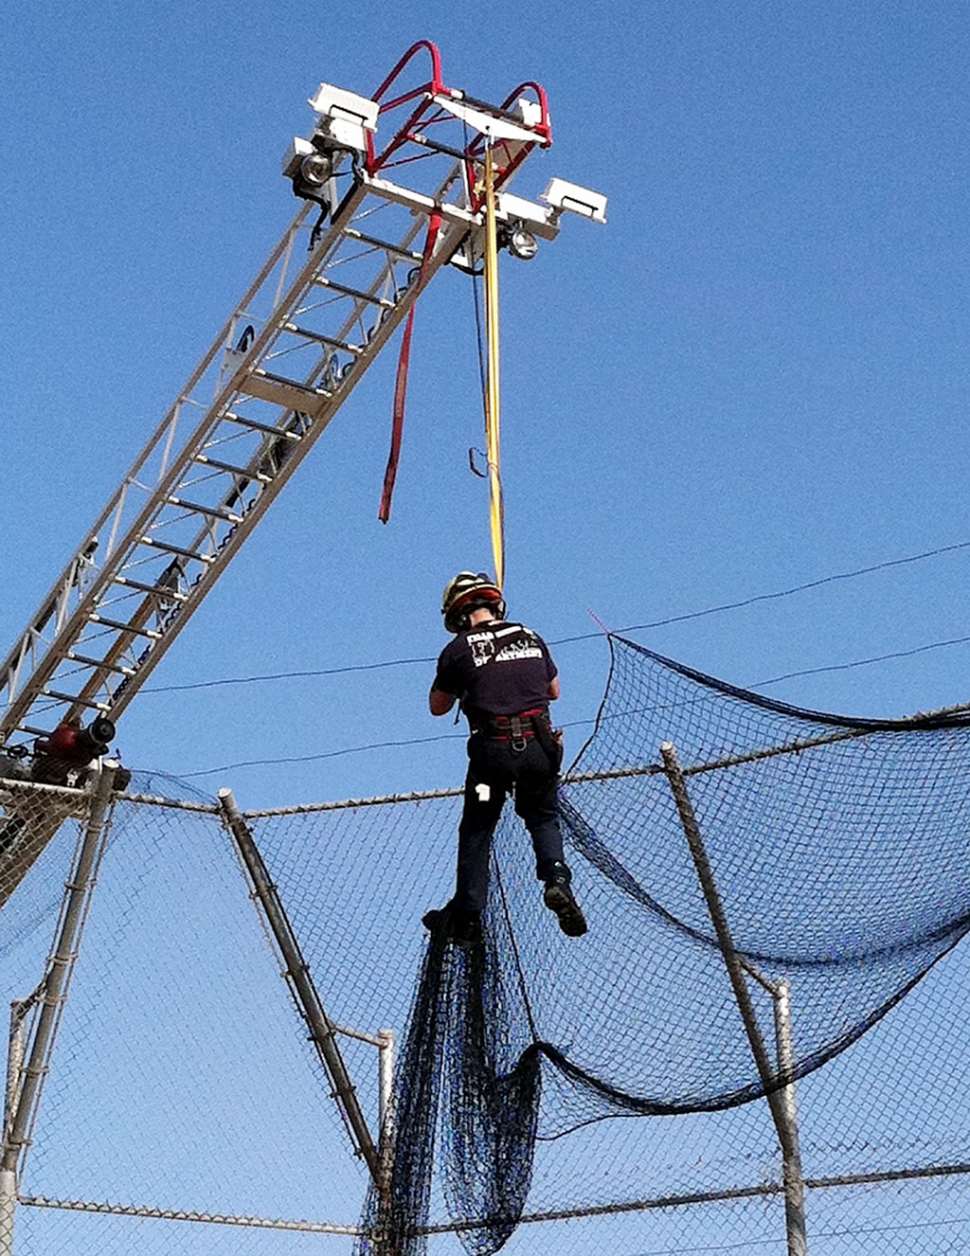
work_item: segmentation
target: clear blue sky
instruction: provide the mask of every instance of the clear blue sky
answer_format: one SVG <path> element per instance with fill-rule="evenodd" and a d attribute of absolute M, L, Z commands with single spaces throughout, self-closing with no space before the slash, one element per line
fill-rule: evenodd
<path fill-rule="evenodd" d="M 439 42 L 447 83 L 495 100 L 526 77 L 548 88 L 556 143 L 527 165 L 515 190 L 532 197 L 557 173 L 610 194 L 608 227 L 574 221 L 528 265 L 506 259 L 503 271 L 504 462 L 510 610 L 554 641 L 593 629 L 587 608 L 621 629 L 970 539 L 965 503 L 970 309 L 968 10 L 964 4 L 532 3 L 319 6 L 302 3 L 38 4 L 7 15 L 2 50 L 2 401 L 5 456 L 0 525 L 4 537 L 0 637 L 11 643 L 177 392 L 297 207 L 278 169 L 287 141 L 313 121 L 305 100 L 321 79 L 367 94 L 416 37 Z M 490 564 L 485 487 L 467 471 L 467 447 L 483 442 L 470 282 L 448 270 L 419 303 L 404 451 L 392 524 L 375 519 L 390 427 L 394 349 L 369 375 L 154 675 L 150 687 L 435 655 L 444 643 L 438 610 L 442 586 L 457 569 Z M 118 736 L 127 763 L 185 774 L 246 760 L 324 754 L 350 747 L 460 732 L 426 714 L 428 664 L 346 675 L 139 697 Z M 965 636 L 968 549 L 741 610 L 634 634 L 647 644 L 741 685 Z M 204 789 L 231 783 L 244 807 L 459 783 L 464 749 L 455 739 L 193 778 Z M 790 680 L 766 690 L 799 704 L 863 714 L 901 714 L 969 699 L 966 644 L 861 668 Z M 599 640 L 558 648 L 564 692 L 559 712 L 577 749 L 606 680 L 606 648 Z"/>

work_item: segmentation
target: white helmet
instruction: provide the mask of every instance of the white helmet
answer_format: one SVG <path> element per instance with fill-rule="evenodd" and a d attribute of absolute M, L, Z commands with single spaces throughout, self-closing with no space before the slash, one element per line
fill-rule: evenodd
<path fill-rule="evenodd" d="M 475 609 L 482 607 L 493 609 L 498 619 L 504 618 L 506 606 L 501 590 L 486 573 L 462 571 L 451 580 L 444 590 L 442 608 L 445 626 L 448 631 L 458 633 L 467 626 L 467 616 Z"/>

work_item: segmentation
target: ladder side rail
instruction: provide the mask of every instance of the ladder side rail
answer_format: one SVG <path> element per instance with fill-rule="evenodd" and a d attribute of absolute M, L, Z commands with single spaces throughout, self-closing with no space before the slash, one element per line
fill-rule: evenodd
<path fill-rule="evenodd" d="M 100 674 L 103 679 L 107 673 L 117 674 L 125 649 L 130 647 L 139 632 L 170 594 L 161 590 L 145 598 L 140 608 L 131 620 L 134 632 L 116 641 L 104 658 L 104 667 Z M 380 271 L 368 288 L 367 295 L 375 295 L 385 287 L 396 265 L 414 264 L 410 247 L 425 226 L 419 215 L 409 226 L 404 238 L 395 245 L 389 245 Z M 405 311 L 399 309 L 393 318 L 394 309 L 385 307 L 381 310 L 379 321 L 374 327 L 367 346 L 374 357 L 399 322 Z M 250 461 L 248 479 L 254 483 L 260 479 L 258 471 L 278 437 L 274 428 L 274 435 L 268 435 Z M 351 313 L 335 333 L 338 338 L 344 339 L 369 305 L 366 300 L 357 300 Z M 460 177 L 460 172 L 456 166 L 442 182 L 438 190 L 439 196 L 445 196 Z M 432 201 L 412 193 L 410 199 L 405 196 L 404 203 L 411 209 L 431 207 Z M 222 502 L 227 503 L 238 494 L 239 478 L 229 471 L 230 485 Z M 464 211 L 455 211 L 457 223 L 464 229 L 475 225 L 474 219 Z M 96 686 L 88 682 L 80 697 L 90 700 L 94 699 Z M 204 527 L 196 539 L 187 546 L 191 550 L 197 550 L 208 529 Z M 296 423 L 292 413 L 283 429 Z M 187 595 L 175 593 L 174 597 L 183 602 Z M 64 657 L 83 664 L 84 660 L 73 660 L 70 651 Z M 104 710 L 108 709 L 107 703 L 103 701 L 97 704 Z M 386 325 L 382 334 L 378 336 L 382 322 Z M 440 261 L 449 260 L 455 249 L 451 248 L 448 258 Z M 219 546 L 215 541 L 211 550 L 216 551 Z M 231 520 L 233 526 L 238 526 L 238 520 Z M 315 275 L 311 283 L 316 283 L 319 276 Z M 348 236 L 349 241 L 354 242 L 354 237 Z M 439 237 L 439 246 L 445 242 Z M 385 195 L 382 187 L 378 194 Z M 172 608 L 181 612 L 181 607 Z M 359 373 L 363 374 L 363 363 Z"/>
<path fill-rule="evenodd" d="M 199 603 L 251 533 L 308 453 L 317 436 L 327 427 L 337 411 L 363 376 L 364 370 L 355 370 L 340 385 L 332 401 L 318 419 L 307 438 L 294 451 L 272 483 L 264 486 L 243 517 L 242 523 L 227 531 L 215 562 L 203 570 L 185 602 L 173 614 L 161 639 L 147 644 L 140 659 L 136 677 L 123 679 L 107 705 L 114 719 L 119 717 L 162 658 Z M 407 293 L 392 316 L 380 329 L 368 361 L 377 355 L 408 313 L 417 293 Z M 446 263 L 460 246 L 461 236 L 457 231 L 441 252 L 437 251 L 428 268 L 428 279 Z"/>
<path fill-rule="evenodd" d="M 122 645 L 116 642 L 106 659 L 108 666 L 93 671 L 98 682 L 85 685 L 82 705 L 120 713 L 147 675 L 163 655 L 178 628 L 184 624 L 216 576 L 223 569 L 307 453 L 308 449 L 364 373 L 365 365 L 378 354 L 410 307 L 417 294 L 416 287 L 404 291 L 393 309 L 386 312 L 357 367 L 341 380 L 298 446 L 294 448 L 270 484 L 260 483 L 239 522 L 233 522 L 221 540 L 215 540 L 217 532 L 207 525 L 204 531 L 213 536 L 214 551 L 182 599 L 171 608 L 163 631 L 154 632 L 139 657 L 138 678 L 124 676 L 118 685 L 118 702 L 107 689 L 123 652 L 137 638 L 165 595 L 148 595 L 134 616 Z M 154 501 L 137 518 L 125 542 L 118 545 L 115 560 L 102 571 L 62 634 L 7 713 L 5 721 L 8 730 L 21 723 L 28 709 L 39 698 L 50 679 L 86 627 L 99 599 L 114 583 L 132 553 L 144 544 L 153 524 L 152 507 L 165 509 L 172 482 L 187 464 L 185 457 L 173 463 L 173 470 L 156 493 Z M 433 271 L 439 269 L 457 249 L 467 227 L 462 219 L 462 229 L 441 237 L 442 244 L 433 260 Z M 289 310 L 313 281 L 318 263 L 311 261 L 301 274 L 298 290 L 282 305 Z M 254 343 L 252 358 L 272 343 L 274 330 L 269 328 Z M 200 438 L 186 444 L 189 465 L 212 424 L 203 424 Z M 237 393 L 217 398 L 217 427 Z M 422 222 L 408 229 L 410 237 L 420 233 Z M 255 367 L 243 367 L 237 373 L 237 378 Z M 347 322 L 352 326 L 357 317 L 353 312 Z M 364 190 L 359 188 L 356 199 L 363 200 Z"/>
<path fill-rule="evenodd" d="M 465 231 L 478 227 L 477 219 L 466 211 L 442 204 L 442 199 L 461 175 L 457 166 L 441 184 L 435 197 L 427 197 L 395 187 L 383 181 L 373 181 L 364 176 L 363 183 L 368 189 L 387 200 L 402 204 L 412 211 L 419 211 L 403 238 L 391 248 L 377 276 L 370 282 L 362 296 L 348 296 L 353 306 L 349 314 L 334 332 L 333 340 L 345 342 L 355 327 L 363 318 L 377 296 L 391 281 L 399 299 L 382 308 L 372 327 L 365 333 L 358 357 L 352 365 L 355 372 L 357 361 L 366 366 L 365 358 L 375 357 L 407 311 L 400 304 L 405 288 L 398 288 L 394 280 L 395 266 L 402 263 L 399 257 L 408 254 L 407 262 L 417 264 L 410 249 L 426 226 L 425 219 L 420 216 L 420 210 L 427 214 L 437 207 Z M 267 435 L 248 466 L 250 482 L 258 480 L 258 471 L 270 456 L 276 437 Z M 325 372 L 329 355 L 320 355 L 316 369 L 310 372 L 305 382 L 318 381 Z M 272 357 L 274 343 L 285 335 L 301 337 L 285 324 L 268 348 L 264 361 Z M 237 490 L 235 484 L 221 500 L 221 507 L 228 509 Z M 298 412 L 290 411 L 281 427 L 288 430 L 296 421 Z M 206 532 L 203 528 L 189 548 L 201 546 Z M 311 286 L 319 283 L 326 268 L 325 264 L 311 282 Z M 439 258 L 436 270 L 455 253 L 453 247 L 446 257 Z M 445 237 L 440 237 L 436 250 L 436 257 L 441 250 Z M 415 289 L 408 299 L 410 304 L 418 295 Z M 332 398 L 327 408 L 335 408 Z M 345 376 L 338 382 L 343 385 Z"/>
<path fill-rule="evenodd" d="M 65 645 L 75 640 L 103 590 L 110 582 L 121 565 L 117 556 L 129 554 L 137 535 L 145 531 L 160 498 L 170 492 L 181 471 L 187 452 L 202 446 L 211 427 L 230 406 L 231 399 L 240 391 L 238 386 L 251 370 L 251 361 L 260 354 L 273 331 L 268 326 L 261 337 L 257 337 L 246 359 L 238 365 L 232 382 L 220 392 L 200 423 L 184 443 L 181 455 L 172 462 L 133 521 L 128 524 L 124 537 L 116 543 L 113 553 L 105 556 L 103 564 L 86 590 L 79 590 L 81 597 L 33 673 L 30 683 L 8 701 L 8 708 L 0 723 L 0 740 L 21 720 L 26 694 L 33 694 L 46 683 L 64 653 Z M 286 295 L 284 306 L 293 304 L 306 289 L 309 277 L 319 263 L 319 255 L 326 252 L 341 232 L 337 225 L 321 241 L 313 257 L 305 265 Z M 165 434 L 171 418 L 171 413 L 134 466 L 135 473 L 143 467 L 149 454 Z M 209 365 L 224 344 L 225 330 L 234 324 L 231 319 L 203 361 Z M 112 500 L 111 507 L 100 516 L 99 522 L 106 521 L 132 480 L 126 478 L 124 487 Z M 356 203 L 366 194 L 358 188 L 351 202 L 345 204 L 346 211 L 351 214 Z M 196 381 L 203 369 L 199 367 L 192 378 Z M 10 658 L 15 659 L 19 651 L 16 647 Z"/>
<path fill-rule="evenodd" d="M 406 311 L 398 307 L 405 288 L 397 286 L 394 276 L 395 268 L 407 254 L 408 264 L 415 260 L 410 248 L 425 227 L 425 221 L 418 216 L 399 243 L 391 247 L 379 272 L 361 295 L 347 294 L 353 309 L 334 333 L 334 339 L 345 341 L 373 304 L 377 295 L 392 285 L 398 294 L 398 301 L 385 303 L 371 328 L 366 331 L 358 362 L 366 369 L 365 358 L 375 356 L 399 323 Z M 261 481 L 260 471 L 273 456 L 273 446 L 279 438 L 267 435 L 245 469 L 246 474 L 240 477 L 252 485 Z M 409 209 L 426 208 L 429 213 L 433 206 L 432 200 L 412 194 L 402 199 Z M 240 493 L 238 481 L 234 478 L 232 486 L 221 500 L 222 509 L 232 506 Z M 456 167 L 440 187 L 436 201 L 446 194 L 461 173 Z M 477 224 L 470 214 L 458 213 L 456 220 L 463 227 L 474 228 Z M 200 550 L 208 530 L 204 527 L 189 544 L 190 549 Z M 326 369 L 327 356 L 322 355 L 317 370 L 309 375 L 310 380 L 317 379 Z M 282 425 L 284 429 L 290 429 L 299 416 L 291 410 Z M 383 187 L 370 188 L 384 197 Z M 440 265 L 451 258 L 454 247 L 446 258 L 442 258 Z M 378 334 L 384 324 L 388 325 L 378 341 Z M 321 272 L 312 282 L 318 284 L 323 276 Z M 283 329 L 291 335 L 296 334 L 287 328 Z M 437 247 L 445 243 L 442 237 Z M 396 199 L 392 194 L 387 199 Z"/>
<path fill-rule="evenodd" d="M 129 634 L 129 641 L 115 644 L 105 659 L 105 667 L 96 680 L 89 681 L 80 695 L 81 699 L 94 699 L 100 680 L 106 679 L 105 672 L 118 673 L 117 664 L 125 646 L 132 640 Z M 267 436 L 252 460 L 249 478 L 250 486 L 257 485 L 257 491 L 264 491 L 269 481 L 265 476 L 259 477 L 258 468 L 265 464 L 275 438 Z M 152 595 L 145 599 L 131 622 L 136 629 L 142 627 L 166 597 L 161 591 L 157 594 L 152 591 Z M 384 309 L 382 321 L 389 324 L 380 342 L 375 338 L 379 328 L 376 324 L 369 339 L 368 350 L 375 357 L 386 337 L 391 334 L 404 313 L 399 311 L 397 317 L 388 323 L 389 311 Z M 358 320 L 362 311 L 367 308 L 366 302 L 356 301 L 352 312 L 336 335 L 343 337 Z M 229 473 L 230 486 L 223 500 L 223 504 L 236 504 L 232 500 L 240 496 L 239 477 Z M 386 275 L 396 259 L 386 260 L 382 271 L 370 285 L 372 291 L 378 291 L 386 281 Z M 205 523 L 195 539 L 187 544 L 190 550 L 202 549 L 203 541 L 211 531 L 209 524 Z M 221 547 L 222 541 L 212 537 L 212 553 Z M 416 228 L 412 226 L 407 233 L 412 238 L 421 228 L 420 222 Z M 228 520 L 236 528 L 241 521 L 241 517 L 234 517 Z M 285 426 L 291 426 L 297 417 L 291 414 Z M 251 500 L 242 510 L 247 511 L 254 505 Z M 396 246 L 396 254 L 403 253 L 402 246 Z M 98 704 L 108 710 L 107 701 Z M 186 595 L 181 593 L 179 600 L 184 602 Z M 181 611 L 180 607 L 172 607 L 171 611 Z"/>
<path fill-rule="evenodd" d="M 175 405 L 169 410 L 125 477 L 120 487 L 85 535 L 85 539 L 33 616 L 0 668 L 0 690 L 8 687 L 12 675 L 16 676 L 30 650 L 34 637 L 41 635 L 52 617 L 57 622 L 59 631 L 63 627 L 64 607 L 94 559 L 96 539 L 124 505 L 130 486 L 137 484 L 142 471 L 159 446 L 168 439 L 178 423 L 184 398 L 192 393 L 219 353 L 225 346 L 240 312 L 251 304 L 257 291 L 266 281 L 308 215 L 308 207 L 303 205 L 241 302 L 236 312 L 223 328 L 197 367 Z"/>

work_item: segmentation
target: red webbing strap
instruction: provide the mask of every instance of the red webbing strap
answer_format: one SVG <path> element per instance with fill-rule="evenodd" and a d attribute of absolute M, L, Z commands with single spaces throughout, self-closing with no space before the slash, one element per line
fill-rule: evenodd
<path fill-rule="evenodd" d="M 383 523 L 387 523 L 390 517 L 391 503 L 399 460 L 403 426 L 411 341 L 417 300 L 416 296 L 408 315 L 399 358 L 394 396 L 391 444 L 384 480 L 378 519 Z M 428 230 L 417 286 L 418 294 L 427 280 L 427 271 L 442 220 L 440 212 L 435 211 L 430 215 Z"/>

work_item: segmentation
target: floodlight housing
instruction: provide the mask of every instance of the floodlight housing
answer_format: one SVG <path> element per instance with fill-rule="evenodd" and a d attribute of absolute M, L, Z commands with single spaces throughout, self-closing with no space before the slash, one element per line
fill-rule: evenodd
<path fill-rule="evenodd" d="M 376 101 L 322 82 L 315 95 L 307 100 L 311 107 L 318 115 L 317 133 L 333 141 L 335 146 L 365 152 L 367 148 L 367 134 L 376 132 L 380 106 Z"/>
<path fill-rule="evenodd" d="M 516 258 L 520 260 L 531 260 L 536 256 L 539 246 L 538 241 L 535 236 L 522 225 L 518 225 L 511 233 L 508 244 L 509 252 Z"/>
<path fill-rule="evenodd" d="M 333 173 L 333 163 L 331 157 L 327 154 L 314 151 L 304 157 L 300 165 L 300 174 L 306 182 L 315 186 L 321 186 L 327 182 Z"/>
<path fill-rule="evenodd" d="M 294 194 L 303 199 L 314 201 L 323 206 L 332 207 L 337 201 L 336 182 L 333 176 L 333 170 L 339 158 L 344 155 L 343 150 L 332 149 L 323 153 L 315 143 L 301 137 L 294 137 L 282 160 L 282 174 L 291 181 Z"/>
<path fill-rule="evenodd" d="M 559 227 L 556 212 L 551 208 L 504 191 L 497 195 L 497 215 L 500 221 L 505 221 L 516 226 L 523 226 L 535 237 L 552 240 L 558 235 Z"/>
<path fill-rule="evenodd" d="M 299 173 L 304 160 L 317 151 L 309 140 L 302 137 L 294 137 L 283 157 L 281 165 L 283 176 L 291 179 Z"/>
<path fill-rule="evenodd" d="M 553 178 L 540 198 L 558 213 L 570 212 L 597 222 L 606 224 L 606 211 L 608 200 L 607 196 L 559 178 Z"/>

